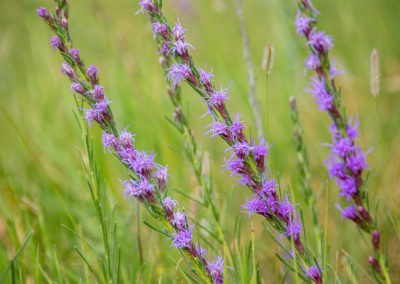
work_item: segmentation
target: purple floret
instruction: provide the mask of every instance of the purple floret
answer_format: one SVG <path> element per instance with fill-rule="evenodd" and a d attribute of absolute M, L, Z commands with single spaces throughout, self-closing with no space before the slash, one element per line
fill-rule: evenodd
<path fill-rule="evenodd" d="M 301 36 L 306 36 L 310 31 L 310 24 L 315 21 L 317 20 L 310 18 L 301 15 L 303 14 L 299 11 L 298 11 L 295 22 L 296 30 L 297 34 Z"/>
<path fill-rule="evenodd" d="M 229 127 L 224 123 L 217 121 L 209 125 L 210 129 L 207 133 L 207 134 L 212 132 L 211 137 L 214 137 L 218 135 L 229 136 Z"/>
<path fill-rule="evenodd" d="M 307 277 L 312 280 L 316 283 L 322 283 L 322 278 L 320 269 L 316 266 L 310 266 L 307 272 L 306 273 L 306 277 Z"/>
<path fill-rule="evenodd" d="M 152 24 L 153 32 L 154 39 L 156 39 L 157 35 L 160 35 L 167 39 L 168 35 L 168 30 L 165 24 L 162 24 L 158 22 L 156 22 Z"/>
<path fill-rule="evenodd" d="M 332 44 L 333 39 L 330 35 L 326 35 L 325 31 L 321 31 L 317 32 L 316 28 L 313 28 L 310 33 L 309 35 L 309 39 L 307 43 L 315 50 L 319 52 L 325 52 L 331 50 L 333 47 L 333 42 Z"/>
<path fill-rule="evenodd" d="M 190 249 L 191 247 L 192 235 L 192 231 L 194 227 L 194 225 L 185 230 L 175 233 L 172 242 L 172 246 L 174 246 L 179 249 L 187 248 Z"/>
<path fill-rule="evenodd" d="M 310 54 L 308 58 L 305 61 L 305 67 L 310 70 L 314 70 L 318 68 L 321 64 L 318 55 L 314 54 Z"/>
<path fill-rule="evenodd" d="M 219 257 L 215 257 L 214 260 L 210 259 L 210 260 L 207 267 L 210 274 L 214 280 L 214 284 L 222 284 L 223 282 L 224 262 L 224 260 L 222 256 L 217 256 Z"/>
<path fill-rule="evenodd" d="M 191 74 L 191 70 L 189 65 L 188 64 L 184 64 L 174 63 L 176 64 L 172 64 L 170 68 L 166 70 L 168 71 L 167 78 L 168 80 L 172 80 L 172 85 L 174 88 L 186 78 L 189 78 Z"/>
<path fill-rule="evenodd" d="M 176 40 L 179 40 L 184 38 L 184 34 L 186 30 L 181 26 L 179 18 L 178 17 L 178 21 L 175 25 L 172 31 L 174 35 Z"/>
<path fill-rule="evenodd" d="M 187 222 L 186 221 L 186 215 L 178 210 L 173 216 L 173 220 L 171 222 L 177 229 L 181 231 L 186 229 Z"/>
<path fill-rule="evenodd" d="M 320 111 L 325 111 L 330 110 L 333 106 L 333 97 L 326 89 L 324 80 L 323 80 L 315 76 L 311 78 L 312 82 L 310 83 L 311 87 L 307 89 L 307 92 L 311 93 L 312 95 L 316 100 L 316 102 L 319 107 Z"/>
<path fill-rule="evenodd" d="M 104 146 L 104 148 L 110 151 L 111 151 L 111 148 L 117 149 L 119 146 L 118 139 L 112 134 L 105 131 L 103 131 L 102 136 L 102 142 Z"/>

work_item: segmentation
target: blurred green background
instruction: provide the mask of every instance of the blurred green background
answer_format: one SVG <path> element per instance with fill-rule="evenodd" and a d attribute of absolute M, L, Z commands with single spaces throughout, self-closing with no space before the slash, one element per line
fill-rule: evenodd
<path fill-rule="evenodd" d="M 73 112 L 75 106 L 67 79 L 60 72 L 61 58 L 51 47 L 49 40 L 52 33 L 36 14 L 37 7 L 54 8 L 54 1 L 20 0 L 1 0 L 0 5 L 0 145 L 0 272 L 1 274 L 31 229 L 33 236 L 18 262 L 18 273 L 25 283 L 42 282 L 75 283 L 88 281 L 82 260 L 72 248 L 82 242 L 67 229 L 72 227 L 71 218 L 97 252 L 102 250 L 101 235 L 81 162 L 81 152 L 84 147 Z M 347 72 L 338 79 L 349 116 L 359 114 L 361 143 L 364 150 L 374 147 L 368 158 L 371 171 L 368 185 L 372 207 L 378 210 L 378 221 L 382 229 L 382 242 L 389 246 L 389 263 L 395 284 L 400 282 L 399 235 L 391 221 L 398 212 L 400 178 L 400 34 L 399 23 L 400 5 L 398 0 L 343 0 L 331 1 L 315 0 L 314 4 L 320 10 L 319 25 L 335 38 L 334 54 L 339 68 Z M 188 213 L 206 225 L 209 217 L 191 201 L 173 191 L 176 187 L 194 196 L 199 195 L 195 179 L 182 153 L 182 137 L 164 117 L 171 117 L 172 107 L 166 94 L 164 77 L 159 65 L 148 17 L 134 14 L 139 8 L 136 0 L 70 0 L 70 28 L 75 47 L 80 49 L 86 64 L 95 64 L 100 71 L 101 82 L 112 101 L 112 106 L 118 125 L 137 133 L 136 140 L 138 148 L 157 151 L 157 163 L 168 164 L 171 173 L 172 193 Z M 296 0 L 244 0 L 244 13 L 257 80 L 257 98 L 263 109 L 263 120 L 265 124 L 265 75 L 261 67 L 264 48 L 269 43 L 275 47 L 275 61 L 270 79 L 271 123 L 266 136 L 274 145 L 271 151 L 271 163 L 273 175 L 279 175 L 282 188 L 293 185 L 297 203 L 302 203 L 301 194 L 295 190 L 298 177 L 288 102 L 290 94 L 297 98 L 310 156 L 313 188 L 318 189 L 330 180 L 323 162 L 330 150 L 321 144 L 330 141 L 327 116 L 319 111 L 310 95 L 305 93 L 308 77 L 303 75 L 303 64 L 307 51 L 303 40 L 296 35 L 293 24 L 297 7 Z M 242 113 L 245 121 L 255 130 L 247 97 L 248 86 L 247 73 L 233 0 L 164 0 L 166 16 L 171 23 L 179 17 L 187 32 L 187 40 L 196 47 L 192 55 L 199 66 L 213 66 L 217 86 L 221 81 L 226 88 L 233 79 L 229 102 L 230 110 Z M 210 118 L 198 119 L 207 110 L 195 92 L 184 86 L 183 93 L 185 108 L 203 150 L 209 153 L 217 197 L 228 232 L 232 231 L 236 216 L 242 223 L 243 247 L 249 239 L 251 222 L 255 224 L 257 254 L 264 283 L 276 283 L 284 274 L 274 255 L 278 250 L 261 225 L 261 218 L 253 217 L 250 221 L 240 208 L 250 194 L 237 184 L 227 173 L 221 174 L 225 147 L 223 142 L 203 135 Z M 126 172 L 111 155 L 104 155 L 99 129 L 93 127 L 91 133 L 94 140 L 95 156 L 106 184 L 110 206 L 116 205 L 114 217 L 118 224 L 118 238 L 121 245 L 121 279 L 125 282 L 137 282 L 143 267 L 138 254 L 136 204 L 123 198 L 120 180 L 126 177 Z M 359 235 L 355 226 L 349 222 L 342 222 L 334 203 L 341 203 L 336 185 L 330 181 L 329 193 L 322 189 L 319 202 L 320 211 L 325 212 L 325 199 L 329 198 L 328 238 L 329 249 L 328 261 L 343 279 L 352 282 L 372 282 L 359 267 L 366 269 L 370 247 Z M 180 256 L 170 245 L 170 241 L 145 226 L 141 226 L 145 264 L 143 280 L 152 283 L 159 279 L 164 283 L 179 282 L 179 275 L 175 263 Z M 381 66 L 381 93 L 376 102 L 370 92 L 370 55 L 373 48 L 378 49 Z M 150 216 L 142 210 L 143 219 L 154 223 Z M 232 204 L 226 207 L 233 190 Z M 306 212 L 306 227 L 310 220 Z M 379 130 L 382 126 L 383 142 Z"/>

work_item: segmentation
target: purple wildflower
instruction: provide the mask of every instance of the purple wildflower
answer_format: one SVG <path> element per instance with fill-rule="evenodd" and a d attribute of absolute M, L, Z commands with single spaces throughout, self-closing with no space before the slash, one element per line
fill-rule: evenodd
<path fill-rule="evenodd" d="M 198 255 L 202 258 L 205 258 L 203 257 L 207 256 L 207 250 L 205 248 L 201 247 L 197 244 L 196 245 L 196 251 Z"/>
<path fill-rule="evenodd" d="M 135 160 L 131 161 L 129 161 L 130 163 L 130 167 L 136 172 L 140 175 L 147 177 L 152 170 L 155 165 L 154 160 L 154 155 L 155 154 L 151 153 L 149 155 L 144 152 L 138 152 Z"/>
<path fill-rule="evenodd" d="M 213 261 L 211 258 L 208 264 L 208 269 L 210 274 L 214 280 L 214 284 L 222 284 L 223 282 L 224 262 L 224 260 L 222 256 L 217 256 L 219 257 L 215 257 Z"/>
<path fill-rule="evenodd" d="M 345 73 L 345 71 L 339 71 L 336 67 L 336 62 L 335 58 L 332 58 L 329 71 L 329 75 L 332 77 L 340 75 Z"/>
<path fill-rule="evenodd" d="M 101 118 L 98 111 L 95 109 L 87 109 L 89 110 L 85 110 L 85 118 L 87 121 L 89 126 L 91 127 L 93 126 L 93 122 L 96 121 L 100 122 L 101 120 Z"/>
<path fill-rule="evenodd" d="M 249 144 L 246 142 L 238 142 L 231 148 L 235 151 L 234 152 L 238 158 L 242 159 L 248 156 L 250 152 L 251 148 Z"/>
<path fill-rule="evenodd" d="M 44 19 L 50 18 L 49 17 L 50 15 L 49 14 L 46 9 L 47 8 L 41 7 L 36 10 L 37 12 L 37 14 L 38 16 L 43 18 Z"/>
<path fill-rule="evenodd" d="M 99 85 L 95 85 L 93 89 L 93 98 L 98 102 L 104 100 L 104 91 L 103 93 L 104 87 Z"/>
<path fill-rule="evenodd" d="M 310 54 L 308 58 L 305 61 L 305 67 L 310 70 L 316 70 L 320 65 L 321 64 L 319 59 L 318 55 L 314 54 Z"/>
<path fill-rule="evenodd" d="M 173 216 L 173 220 L 171 222 L 177 229 L 181 231 L 186 229 L 187 222 L 186 219 L 186 215 L 178 210 Z"/>
<path fill-rule="evenodd" d="M 313 28 L 309 34 L 309 38 L 307 43 L 315 50 L 322 53 L 331 50 L 333 46 L 333 42 L 332 44 L 333 39 L 330 35 L 326 35 L 324 31 L 317 32 L 315 27 Z"/>
<path fill-rule="evenodd" d="M 187 248 L 190 249 L 191 247 L 192 235 L 192 231 L 194 227 L 194 225 L 185 230 L 175 233 L 172 242 L 172 246 L 174 246 L 179 249 Z"/>
<path fill-rule="evenodd" d="M 211 90 L 212 88 L 211 78 L 215 76 L 212 74 L 213 70 L 213 68 L 212 67 L 210 72 L 208 72 L 206 71 L 207 67 L 207 65 L 206 65 L 204 70 L 201 70 L 200 76 L 200 80 L 203 85 L 205 86 L 206 90 Z"/>
<path fill-rule="evenodd" d="M 189 51 L 189 47 L 193 48 L 193 46 L 192 45 L 188 43 L 183 40 L 176 40 L 178 41 L 174 42 L 174 45 L 170 51 L 170 53 L 174 53 L 173 54 L 177 53 L 181 56 L 183 57 L 187 56 L 187 55 Z"/>
<path fill-rule="evenodd" d="M 73 69 L 68 63 L 64 62 L 63 64 L 62 62 L 62 66 L 61 70 L 62 74 L 67 75 L 72 81 L 75 77 L 75 74 Z"/>
<path fill-rule="evenodd" d="M 211 96 L 210 99 L 210 103 L 215 106 L 216 106 L 221 110 L 219 111 L 223 111 L 223 108 L 226 100 L 230 99 L 227 97 L 228 93 L 230 87 L 226 89 L 223 89 L 221 83 L 221 90 L 219 91 L 214 91 Z"/>
<path fill-rule="evenodd" d="M 306 36 L 310 31 L 311 23 L 317 20 L 310 18 L 301 15 L 303 14 L 299 11 L 298 11 L 295 22 L 296 30 L 297 34 L 301 36 Z"/>
<path fill-rule="evenodd" d="M 316 103 L 319 105 L 319 109 L 322 111 L 330 110 L 333 106 L 333 97 L 326 89 L 324 80 L 314 76 L 314 77 L 311 78 L 312 82 L 310 84 L 312 88 L 307 88 L 307 92 L 311 93 L 314 98 L 316 99 Z"/>
<path fill-rule="evenodd" d="M 107 148 L 110 151 L 111 148 L 117 149 L 119 146 L 118 139 L 112 134 L 105 131 L 103 131 L 102 136 L 102 142 L 106 151 Z"/>
<path fill-rule="evenodd" d="M 256 213 L 265 216 L 267 216 L 269 210 L 264 200 L 263 200 L 258 197 L 255 197 L 251 199 L 248 198 L 245 205 L 240 206 L 247 211 L 249 215 L 249 218 L 254 214 Z"/>
<path fill-rule="evenodd" d="M 351 197 L 357 193 L 356 181 L 355 180 L 353 177 L 349 177 L 345 179 L 344 180 L 340 179 L 337 180 L 337 182 L 341 190 L 340 196 L 346 196 L 347 200 L 350 201 Z"/>
<path fill-rule="evenodd" d="M 81 84 L 77 82 L 75 82 L 71 85 L 71 90 L 72 88 L 73 92 L 83 95 L 85 92 L 85 91 Z"/>
<path fill-rule="evenodd" d="M 231 131 L 235 137 L 235 139 L 242 141 L 245 139 L 243 134 L 243 130 L 245 127 L 242 120 L 241 122 L 240 120 L 241 116 L 238 112 L 234 117 L 234 120 L 230 128 Z"/>
<path fill-rule="evenodd" d="M 266 180 L 268 181 L 264 181 L 262 185 L 262 190 L 261 188 L 262 193 L 266 193 L 268 196 L 272 196 L 275 195 L 276 191 L 275 190 L 277 186 L 276 182 L 273 180 Z"/>
<path fill-rule="evenodd" d="M 290 203 L 287 196 L 286 198 L 281 200 L 279 203 L 279 212 L 282 217 L 284 217 L 285 220 L 289 220 L 293 213 L 296 212 L 295 207 L 295 206 Z"/>
<path fill-rule="evenodd" d="M 282 235 L 284 235 L 289 238 L 294 238 L 292 239 L 296 242 L 300 239 L 300 235 L 302 232 L 302 228 L 300 224 L 299 217 L 297 214 L 294 218 L 290 219 L 286 227 L 286 232 Z"/>
<path fill-rule="evenodd" d="M 165 198 L 162 202 L 163 205 L 167 211 L 169 211 L 173 212 L 174 207 L 176 207 L 178 203 L 176 200 L 170 199 L 172 198 L 168 196 L 168 197 Z"/>
<path fill-rule="evenodd" d="M 369 257 L 369 261 L 372 267 L 376 272 L 380 274 L 381 272 L 382 274 L 382 270 L 381 266 L 377 260 L 377 259 L 371 256 Z"/>
<path fill-rule="evenodd" d="M 56 35 L 57 36 L 52 36 L 50 39 L 51 44 L 53 48 L 53 49 L 57 49 L 57 48 L 61 50 L 64 50 L 65 48 L 60 38 Z"/>
<path fill-rule="evenodd" d="M 380 236 L 378 231 L 376 230 L 374 230 L 372 234 L 372 241 L 374 249 L 378 250 L 380 245 Z"/>
<path fill-rule="evenodd" d="M 336 204 L 336 207 L 341 211 L 342 215 L 342 220 L 344 216 L 344 218 L 350 220 L 352 220 L 357 223 L 361 220 L 360 219 L 358 215 L 357 210 L 352 205 L 347 207 L 343 209 L 341 208 L 339 204 Z"/>
<path fill-rule="evenodd" d="M 163 191 L 165 190 L 168 177 L 169 176 L 167 167 L 161 167 L 157 169 L 156 176 L 158 181 L 159 187 L 160 190 Z"/>
<path fill-rule="evenodd" d="M 175 88 L 178 84 L 182 82 L 184 78 L 188 78 L 190 77 L 192 72 L 189 65 L 188 64 L 184 64 L 174 63 L 176 64 L 172 64 L 170 68 L 166 70 L 168 71 L 167 78 L 168 80 L 172 80 L 172 86 Z"/>
<path fill-rule="evenodd" d="M 322 283 L 322 277 L 320 269 L 316 266 L 310 266 L 307 272 L 306 273 L 306 277 L 307 277 L 312 280 L 316 283 Z"/>
<path fill-rule="evenodd" d="M 150 13 L 154 12 L 158 10 L 156 5 L 151 1 L 153 0 L 140 0 L 139 3 L 141 7 L 141 9 L 135 13 L 137 14 L 141 12 L 144 14 L 149 13 Z"/>
<path fill-rule="evenodd" d="M 77 63 L 81 61 L 79 55 L 80 51 L 81 50 L 77 49 L 72 48 L 70 51 L 70 53 L 73 57 L 75 63 Z"/>
<path fill-rule="evenodd" d="M 225 164 L 224 167 L 228 170 L 232 171 L 232 174 L 230 175 L 240 174 L 244 172 L 244 167 L 243 160 L 238 158 L 236 159 L 231 159 L 225 160 Z"/>
<path fill-rule="evenodd" d="M 128 128 L 124 129 L 119 133 L 119 141 L 121 145 L 127 148 L 133 148 L 133 144 L 132 143 L 134 140 L 134 135 L 126 130 Z"/>
<path fill-rule="evenodd" d="M 178 21 L 175 25 L 172 31 L 175 37 L 175 38 L 177 41 L 182 39 L 184 38 L 184 34 L 186 30 L 181 26 L 179 18 L 178 17 Z"/>
<path fill-rule="evenodd" d="M 168 31 L 168 30 L 165 24 L 162 24 L 158 22 L 156 22 L 152 24 L 153 32 L 153 36 L 155 40 L 157 36 L 157 35 L 161 35 L 163 38 L 167 38 L 169 34 Z"/>
<path fill-rule="evenodd" d="M 350 155 L 347 159 L 346 163 L 346 167 L 350 169 L 354 175 L 359 175 L 364 169 L 368 167 L 368 165 L 366 162 L 366 155 L 364 154 L 359 146 L 356 146 L 356 150 L 354 154 L 355 155 Z"/>
<path fill-rule="evenodd" d="M 86 69 L 88 70 L 86 70 L 92 84 L 95 85 L 97 84 L 98 78 L 98 72 L 97 68 L 93 65 L 91 65 Z"/>
<path fill-rule="evenodd" d="M 224 123 L 217 121 L 214 122 L 208 126 L 210 129 L 207 133 L 207 134 L 211 132 L 212 134 L 211 136 L 212 138 L 218 135 L 227 136 L 229 136 L 229 127 Z"/>

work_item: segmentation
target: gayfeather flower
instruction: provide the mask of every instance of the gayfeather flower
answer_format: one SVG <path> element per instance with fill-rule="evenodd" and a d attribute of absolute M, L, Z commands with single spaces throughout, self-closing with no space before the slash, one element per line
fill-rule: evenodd
<path fill-rule="evenodd" d="M 312 77 L 311 79 L 310 86 L 312 87 L 307 89 L 307 92 L 311 93 L 314 98 L 315 98 L 317 105 L 319 105 L 319 109 L 322 111 L 326 111 L 332 109 L 333 105 L 333 100 L 334 98 L 329 92 L 326 88 L 324 80 L 321 79 L 317 77 Z"/>
<path fill-rule="evenodd" d="M 349 206 L 342 210 L 339 206 L 337 206 L 344 218 L 351 220 L 357 224 L 361 229 L 369 234 L 378 233 L 376 225 L 368 211 L 366 210 L 368 201 L 363 193 L 364 187 L 363 172 L 368 166 L 366 159 L 366 155 L 356 141 L 359 136 L 358 129 L 359 123 L 356 118 L 353 125 L 351 118 L 349 122 L 341 101 L 341 94 L 335 83 L 334 77 L 342 73 L 336 69 L 334 59 L 330 59 L 328 53 L 333 47 L 333 39 L 323 31 L 317 31 L 314 18 L 316 14 L 310 0 L 299 0 L 300 8 L 296 18 L 296 30 L 302 30 L 299 34 L 305 38 L 310 51 L 310 56 L 306 61 L 306 68 L 314 70 L 316 75 L 311 78 L 311 86 L 308 90 L 314 97 L 321 111 L 326 111 L 333 122 L 330 127 L 333 143 L 330 152 L 330 158 L 324 162 L 329 170 L 330 177 L 336 181 L 340 189 L 340 195 L 345 197 Z M 371 266 L 380 276 L 381 280 L 388 282 L 387 274 L 381 275 L 382 269 L 387 267 L 381 267 L 375 258 L 370 259 Z M 383 257 L 383 251 L 375 252 L 379 257 Z M 325 64 L 317 64 L 317 58 Z M 307 24 L 299 25 L 299 23 L 308 23 L 308 27 L 304 28 Z M 310 30 L 310 22 L 313 22 L 313 26 Z M 372 237 L 372 245 L 375 250 L 375 246 Z"/>
<path fill-rule="evenodd" d="M 90 65 L 87 69 L 87 73 L 89 76 L 92 84 L 95 85 L 97 84 L 98 79 L 97 74 L 98 76 L 98 72 L 97 68 L 93 65 Z"/>
<path fill-rule="evenodd" d="M 41 7 L 37 9 L 37 14 L 39 17 L 46 18 L 50 15 L 49 14 L 45 8 L 43 7 Z"/>
<path fill-rule="evenodd" d="M 178 211 L 174 213 L 173 218 L 174 219 L 170 222 L 178 229 L 181 230 L 185 230 L 187 225 L 186 219 L 186 215 L 178 210 Z"/>
<path fill-rule="evenodd" d="M 77 82 L 76 82 L 71 85 L 71 89 L 76 93 L 83 95 L 85 92 L 85 91 L 81 84 Z"/>
<path fill-rule="evenodd" d="M 57 48 L 63 51 L 65 50 L 65 47 L 61 40 L 58 36 L 53 36 L 52 38 L 51 36 L 50 42 L 51 40 L 51 44 L 53 48 L 53 49 L 57 49 Z"/>
<path fill-rule="evenodd" d="M 104 146 L 105 151 L 106 149 L 111 152 L 111 148 L 115 150 L 119 148 L 119 144 L 118 140 L 115 136 L 114 134 L 109 133 L 105 131 L 103 131 L 102 136 L 102 143 Z"/>
<path fill-rule="evenodd" d="M 168 71 L 167 78 L 168 80 L 172 80 L 172 85 L 174 88 L 186 78 L 188 78 L 190 77 L 192 72 L 189 65 L 187 64 L 179 64 L 175 63 L 177 64 L 172 64 L 170 68 L 166 71 Z"/>
<path fill-rule="evenodd" d="M 212 84 L 210 79 L 215 76 L 211 73 L 213 72 L 213 68 L 212 67 L 210 72 L 208 72 L 206 71 L 207 67 L 206 65 L 204 70 L 201 70 L 200 76 L 200 80 L 201 82 L 206 88 L 208 90 L 212 89 Z"/>
<path fill-rule="evenodd" d="M 175 25 L 172 31 L 173 35 L 174 35 L 176 40 L 179 41 L 177 40 L 182 40 L 184 38 L 184 34 L 186 30 L 184 29 L 180 23 L 180 21 L 178 17 L 178 21 Z"/>
<path fill-rule="evenodd" d="M 296 30 L 297 34 L 301 36 L 304 36 L 310 32 L 310 24 L 316 20 L 314 19 L 302 16 L 302 12 L 298 11 L 295 22 Z"/>
<path fill-rule="evenodd" d="M 214 260 L 210 259 L 208 266 L 208 268 L 209 272 L 214 279 L 214 284 L 219 284 L 223 283 L 223 278 L 224 264 L 224 260 L 220 255 L 219 257 L 215 257 Z"/>
<path fill-rule="evenodd" d="M 310 266 L 307 272 L 306 273 L 306 277 L 307 277 L 312 280 L 316 283 L 320 283 L 322 284 L 322 277 L 320 269 L 316 266 Z"/>
<path fill-rule="evenodd" d="M 161 24 L 161 23 L 156 22 L 152 24 L 153 32 L 154 39 L 156 39 L 157 35 L 160 35 L 165 38 L 168 38 L 169 35 L 168 30 L 165 24 Z"/>
<path fill-rule="evenodd" d="M 76 49 L 72 49 L 71 48 L 70 53 L 73 57 L 75 63 L 79 63 L 81 60 L 79 56 L 80 50 Z"/>
<path fill-rule="evenodd" d="M 172 246 L 174 246 L 179 249 L 181 249 L 185 248 L 189 249 L 191 248 L 192 236 L 192 231 L 194 227 L 194 225 L 184 230 L 180 231 L 175 233 L 172 242 Z"/>
<path fill-rule="evenodd" d="M 65 57 L 66 52 L 74 59 L 62 64 L 62 73 L 68 76 L 72 83 L 71 87 L 75 93 L 80 94 L 82 101 L 89 105 L 89 109 L 81 109 L 90 127 L 96 122 L 103 131 L 102 138 L 104 149 L 114 154 L 123 163 L 130 169 L 130 179 L 122 181 L 124 188 L 123 192 L 126 198 L 136 199 L 158 218 L 171 225 L 166 227 L 173 238 L 173 246 L 188 252 L 193 265 L 203 272 L 196 275 L 206 282 L 218 281 L 209 275 L 208 262 L 204 257 L 207 253 L 203 248 L 200 256 L 195 248 L 200 246 L 193 242 L 192 232 L 194 226 L 190 227 L 186 220 L 186 216 L 178 210 L 174 212 L 177 202 L 169 197 L 163 195 L 167 185 L 168 172 L 167 168 L 156 164 L 154 160 L 155 156 L 153 152 L 149 153 L 135 149 L 133 135 L 125 129 L 119 131 L 113 119 L 109 99 L 105 96 L 103 87 L 98 84 L 98 69 L 91 64 L 87 69 L 79 56 L 79 50 L 72 48 L 72 42 L 69 35 L 67 17 L 68 4 L 65 0 L 62 6 L 57 8 L 57 17 L 53 18 L 43 8 L 39 9 L 38 13 L 52 29 L 56 28 L 65 36 L 52 39 L 52 44 L 61 51 L 61 55 Z M 150 0 L 141 0 L 141 4 L 143 13 L 155 13 L 159 7 Z M 190 76 L 184 73 L 183 77 Z M 190 77 L 185 79 L 190 80 Z"/>
<path fill-rule="evenodd" d="M 326 52 L 332 49 L 333 47 L 333 42 L 332 44 L 333 38 L 329 35 L 325 35 L 327 34 L 323 31 L 317 31 L 314 27 L 309 34 L 308 42 L 307 42 L 311 47 L 312 48 L 318 52 Z"/>

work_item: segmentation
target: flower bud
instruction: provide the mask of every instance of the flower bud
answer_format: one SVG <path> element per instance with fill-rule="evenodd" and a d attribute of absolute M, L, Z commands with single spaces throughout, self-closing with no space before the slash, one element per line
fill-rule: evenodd
<path fill-rule="evenodd" d="M 374 249 L 378 250 L 380 245 L 380 236 L 378 231 L 376 230 L 374 230 L 372 234 L 372 242 Z"/>
<path fill-rule="evenodd" d="M 62 22 L 60 23 L 62 28 L 66 30 L 68 30 L 68 22 L 66 18 L 64 18 L 60 21 Z"/>
<path fill-rule="evenodd" d="M 358 206 L 358 211 L 360 214 L 363 220 L 369 223 L 372 223 L 372 218 L 368 212 L 364 207 L 360 206 Z"/>
<path fill-rule="evenodd" d="M 370 256 L 369 259 L 369 261 L 372 267 L 376 272 L 380 274 L 382 271 L 381 267 L 377 260 L 374 257 Z"/>
<path fill-rule="evenodd" d="M 61 70 L 62 74 L 66 75 L 72 80 L 76 79 L 75 78 L 75 74 L 73 69 L 69 64 L 64 62 L 62 65 L 62 66 Z"/>

